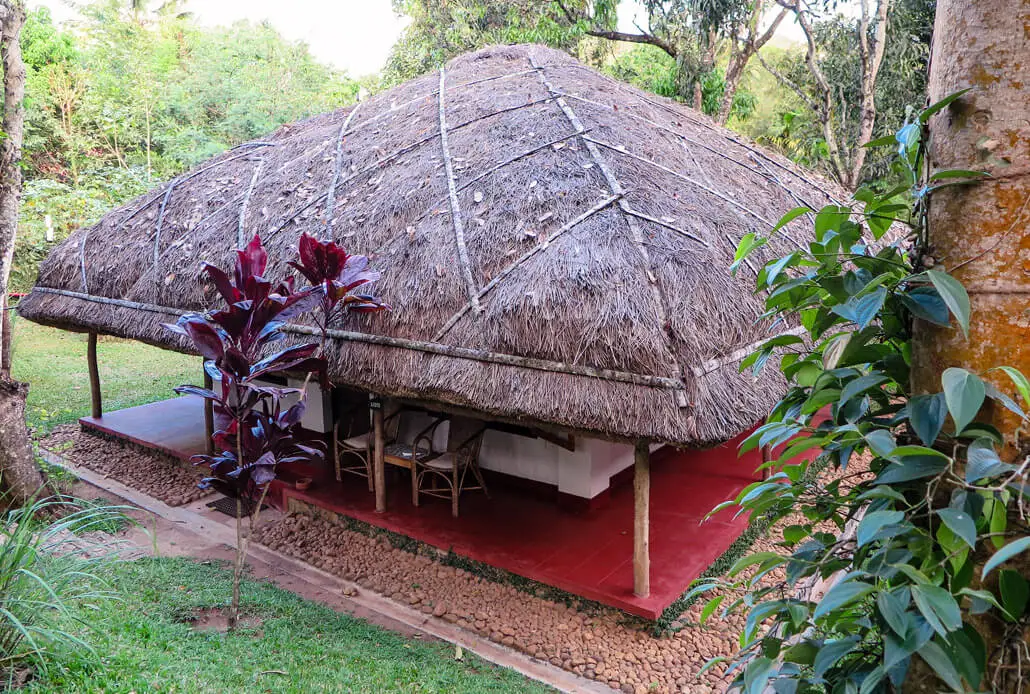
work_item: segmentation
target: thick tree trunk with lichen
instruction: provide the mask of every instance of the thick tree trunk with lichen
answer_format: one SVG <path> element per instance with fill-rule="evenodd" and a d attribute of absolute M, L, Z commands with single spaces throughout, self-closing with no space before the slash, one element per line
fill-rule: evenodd
<path fill-rule="evenodd" d="M 975 184 L 946 187 L 932 194 L 929 209 L 929 249 L 925 264 L 943 266 L 964 284 L 970 296 L 973 311 L 968 341 L 959 330 L 917 323 L 913 354 L 913 386 L 916 393 L 940 391 L 940 375 L 947 367 L 960 366 L 984 375 L 1005 391 L 1015 394 L 1010 382 L 989 368 L 1008 364 L 1030 373 L 1030 119 L 1030 45 L 1026 33 L 1030 23 L 1030 0 L 939 0 L 937 11 L 929 85 L 931 103 L 966 87 L 971 90 L 930 121 L 929 160 L 932 172 L 944 169 L 987 171 L 991 177 Z M 998 407 L 982 413 L 982 418 L 1011 433 L 1016 430 L 1015 416 Z M 1016 457 L 1016 440 L 1010 438 L 1006 455 Z"/>
<path fill-rule="evenodd" d="M 969 339 L 958 330 L 936 327 L 917 321 L 913 350 L 912 386 L 915 393 L 940 392 L 942 371 L 959 366 L 976 372 L 1012 395 L 1013 385 L 990 368 L 1007 364 L 1030 374 L 1030 114 L 1030 42 L 1026 39 L 1030 20 L 1030 0 L 938 0 L 928 89 L 931 103 L 965 88 L 971 90 L 930 121 L 929 163 L 932 171 L 958 169 L 988 172 L 992 177 L 973 184 L 947 187 L 931 194 L 926 266 L 943 266 L 964 284 L 970 295 L 972 311 Z M 972 617 L 987 646 L 987 674 L 980 690 L 1003 691 L 1030 691 L 1025 680 L 1017 683 L 1018 673 L 1029 668 L 1024 645 L 1030 635 L 1019 625 L 1008 624 L 990 615 Z M 995 424 L 1006 436 L 1005 457 L 1019 460 L 1030 452 L 1028 432 L 1017 435 L 1018 419 L 990 399 L 978 419 Z M 905 692 L 935 692 L 944 688 L 921 661 L 910 671 Z M 1030 577 L 1030 558 L 1007 565 Z"/>
<path fill-rule="evenodd" d="M 25 19 L 25 5 L 19 0 L 0 1 L 0 51 L 2 55 L 4 96 L 2 126 L 5 136 L 0 142 L 0 308 L 5 308 L 15 240 L 22 187 L 20 164 L 24 125 L 24 88 L 26 75 L 20 48 L 20 32 Z M 14 382 L 9 378 L 9 348 L 0 348 L 0 488 L 5 493 L 4 502 L 10 504 L 22 503 L 41 488 L 43 480 L 35 461 L 24 418 L 27 385 Z M 10 320 L 0 320 L 0 345 L 9 345 Z"/>

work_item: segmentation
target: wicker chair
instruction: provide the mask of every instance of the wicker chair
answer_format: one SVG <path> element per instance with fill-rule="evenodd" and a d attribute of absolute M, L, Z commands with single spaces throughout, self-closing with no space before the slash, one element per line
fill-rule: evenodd
<path fill-rule="evenodd" d="M 372 412 L 367 401 L 350 409 L 350 417 L 345 416 L 338 419 L 334 426 L 334 442 L 336 479 L 341 482 L 343 472 L 367 478 L 369 491 L 374 491 L 373 458 L 374 434 L 372 424 Z M 401 408 L 384 402 L 384 444 L 389 445 L 396 441 L 399 433 Z M 367 420 L 363 419 L 362 414 L 367 415 Z"/>
<path fill-rule="evenodd" d="M 480 490 L 489 498 L 489 494 L 479 466 L 478 459 L 486 426 L 482 421 L 454 416 L 451 420 L 446 451 L 436 451 L 433 447 L 433 436 L 441 421 L 435 423 L 416 439 L 413 445 L 413 450 L 428 449 L 431 453 L 412 458 L 413 504 L 418 507 L 420 494 L 451 500 L 453 518 L 459 517 L 459 500 L 462 492 Z M 470 472 L 477 485 L 472 487 L 466 484 Z"/>

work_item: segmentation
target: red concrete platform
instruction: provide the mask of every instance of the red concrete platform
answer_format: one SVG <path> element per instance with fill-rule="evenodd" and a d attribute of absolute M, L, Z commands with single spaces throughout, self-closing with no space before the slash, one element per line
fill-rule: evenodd
<path fill-rule="evenodd" d="M 154 449 L 186 461 L 193 455 L 206 452 L 206 444 L 204 428 L 203 401 L 199 396 L 187 395 L 138 406 L 104 413 L 101 418 L 83 417 L 78 420 L 84 429 L 97 431 L 122 438 L 142 446 Z"/>
<path fill-rule="evenodd" d="M 365 480 L 351 475 L 338 484 L 328 469 L 302 471 L 317 478 L 311 488 L 301 493 L 291 485 L 298 472 L 284 471 L 269 500 L 285 505 L 292 497 L 545 584 L 654 620 L 688 588 L 690 583 L 722 555 L 747 526 L 746 518 L 733 519 L 729 510 L 700 526 L 703 516 L 718 503 L 732 497 L 753 480 L 761 454 L 754 452 L 738 460 L 735 441 L 704 451 L 659 450 L 652 455 L 650 532 L 651 594 L 646 599 L 633 596 L 633 492 L 631 482 L 614 485 L 606 504 L 588 511 L 565 510 L 553 499 L 502 484 L 492 484 L 490 500 L 478 492 L 466 492 L 461 501 L 461 518 L 453 519 L 448 501 L 426 498 L 418 509 L 411 504 L 409 471 L 389 467 L 388 512 L 378 515 Z M 201 399 L 189 396 L 106 414 L 102 419 L 83 418 L 82 424 L 184 458 L 203 450 L 203 411 Z"/>

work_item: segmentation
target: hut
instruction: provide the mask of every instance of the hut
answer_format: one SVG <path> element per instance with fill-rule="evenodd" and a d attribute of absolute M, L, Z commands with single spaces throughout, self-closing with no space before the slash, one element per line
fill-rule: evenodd
<path fill-rule="evenodd" d="M 43 262 L 37 286 L 18 305 L 21 316 L 40 323 L 88 333 L 95 389 L 95 335 L 108 334 L 187 352 L 191 347 L 160 324 L 218 305 L 218 296 L 198 273 L 199 260 L 227 267 L 234 249 L 258 232 L 269 250 L 271 278 L 285 274 L 301 232 L 344 243 L 349 252 L 367 254 L 382 275 L 375 288 L 394 310 L 371 316 L 352 315 L 333 327 L 327 353 L 334 385 L 430 412 L 450 413 L 491 423 L 479 456 L 488 476 L 550 488 L 589 504 L 607 496 L 625 500 L 605 528 L 610 545 L 578 524 L 566 547 L 548 546 L 555 557 L 592 542 L 603 548 L 580 563 L 600 566 L 592 583 L 522 560 L 542 538 L 525 538 L 534 522 L 553 537 L 566 516 L 508 510 L 486 523 L 443 515 L 432 534 L 429 504 L 417 510 L 376 484 L 376 514 L 358 502 L 334 502 L 332 495 L 364 484 L 319 485 L 323 503 L 449 549 L 465 545 L 468 555 L 585 595 L 651 617 L 667 605 L 741 532 L 740 520 L 697 531 L 697 517 L 750 482 L 755 459 L 738 460 L 731 441 L 757 424 L 786 386 L 773 368 L 756 377 L 737 368 L 755 344 L 785 329 L 764 324 L 752 284 L 763 261 L 798 244 L 811 221 L 794 221 L 734 277 L 729 271 L 737 241 L 748 232 L 766 232 L 792 207 L 819 208 L 846 198 L 841 190 L 680 105 L 611 79 L 560 52 L 539 46 L 494 47 L 458 57 L 440 69 L 350 107 L 283 127 L 264 139 L 235 147 L 72 234 Z M 179 399 L 150 415 L 162 430 L 201 427 Z M 338 416 L 330 393 L 317 397 L 304 425 L 329 432 Z M 144 441 L 148 436 L 118 429 L 118 413 L 103 413 L 97 389 L 94 414 L 83 423 Z M 651 547 L 660 545 L 661 567 L 651 566 Z M 490 545 L 506 533 L 517 548 Z M 296 339 L 307 339 L 310 326 L 296 325 Z M 659 459 L 667 477 L 653 479 Z"/>

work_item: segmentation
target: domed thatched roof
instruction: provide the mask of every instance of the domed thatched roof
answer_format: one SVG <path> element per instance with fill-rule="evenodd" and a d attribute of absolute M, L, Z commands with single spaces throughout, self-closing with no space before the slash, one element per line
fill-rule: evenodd
<path fill-rule="evenodd" d="M 737 364 L 755 342 L 769 337 L 768 327 L 756 324 L 762 300 L 752 295 L 755 271 L 771 253 L 783 253 L 811 224 L 802 217 L 735 278 L 728 272 L 738 240 L 749 231 L 767 231 L 788 209 L 804 204 L 816 209 L 846 195 L 817 177 L 715 125 L 694 111 L 598 74 L 562 53 L 538 46 L 495 47 L 457 58 L 437 73 L 421 77 L 355 106 L 281 128 L 265 140 L 243 144 L 74 233 L 43 263 L 37 288 L 21 302 L 20 313 L 31 320 L 74 330 L 95 330 L 186 351 L 189 347 L 160 326 L 182 312 L 205 310 L 220 301 L 198 272 L 201 259 L 227 268 L 233 250 L 258 232 L 270 250 L 272 278 L 284 273 L 302 231 L 340 241 L 353 253 L 367 254 L 383 275 L 375 290 L 395 308 L 391 313 L 347 317 L 328 349 L 333 381 L 381 393 L 441 402 L 510 420 L 551 424 L 619 439 L 641 438 L 694 446 L 727 439 L 757 422 L 785 387 L 773 369 L 759 378 L 737 373 Z"/>

